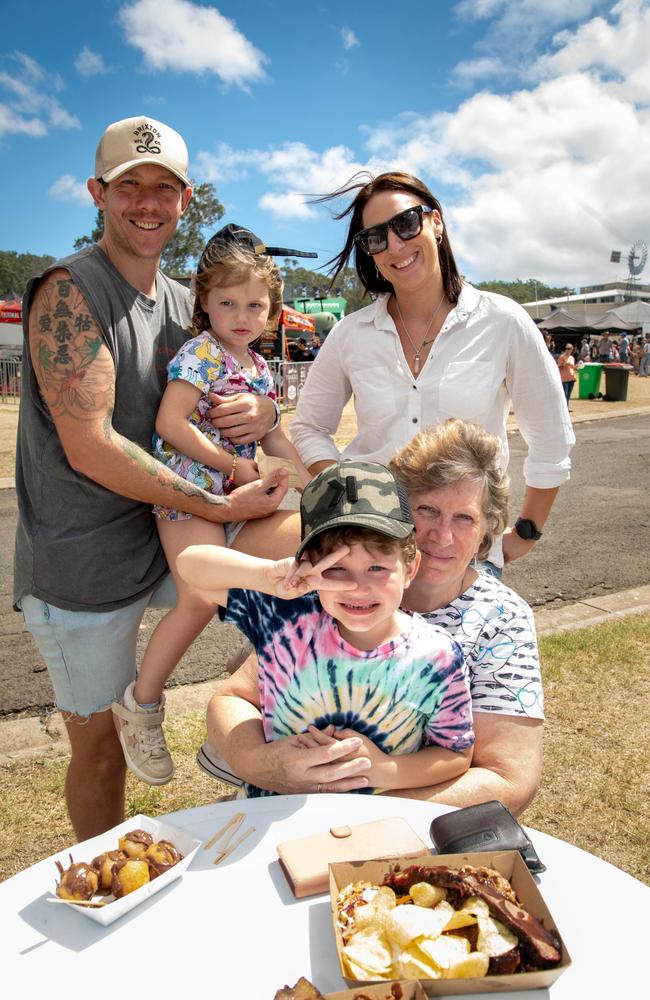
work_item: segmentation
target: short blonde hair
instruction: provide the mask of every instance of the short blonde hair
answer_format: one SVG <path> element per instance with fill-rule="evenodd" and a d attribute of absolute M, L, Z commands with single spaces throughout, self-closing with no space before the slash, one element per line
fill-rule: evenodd
<path fill-rule="evenodd" d="M 435 427 L 425 429 L 399 450 L 388 464 L 393 473 L 410 495 L 443 488 L 467 480 L 483 484 L 482 509 L 485 525 L 485 533 L 477 553 L 478 559 L 486 559 L 496 535 L 503 533 L 508 521 L 508 508 L 510 496 L 509 476 L 500 468 L 501 448 L 499 440 L 476 424 L 453 418 Z"/>
<path fill-rule="evenodd" d="M 283 280 L 280 270 L 271 257 L 259 254 L 231 242 L 216 241 L 207 246 L 201 259 L 201 267 L 193 279 L 193 287 L 195 295 L 192 323 L 192 332 L 194 337 L 211 327 L 209 317 L 201 305 L 201 298 L 207 296 L 213 288 L 245 283 L 252 277 L 261 279 L 267 286 L 271 303 L 267 328 L 271 328 L 279 316 L 283 305 Z"/>

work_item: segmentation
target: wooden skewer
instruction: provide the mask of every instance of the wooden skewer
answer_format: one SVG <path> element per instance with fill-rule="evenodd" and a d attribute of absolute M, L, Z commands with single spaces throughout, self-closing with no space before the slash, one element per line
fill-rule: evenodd
<path fill-rule="evenodd" d="M 62 904 L 67 903 L 78 906 L 84 906 L 94 908 L 103 907 L 114 900 L 101 901 L 83 900 L 68 900 L 58 897 L 47 897 L 46 901 L 50 903 Z"/>
<path fill-rule="evenodd" d="M 229 839 L 240 826 L 244 819 L 244 812 L 240 812 L 233 815 L 229 821 L 212 836 L 208 842 L 204 843 L 203 848 L 205 850 L 209 849 L 216 844 L 216 843 L 232 826 Z"/>
<path fill-rule="evenodd" d="M 255 827 L 250 827 L 233 843 L 226 849 L 222 849 L 217 855 L 213 862 L 214 865 L 221 863 L 224 859 L 234 852 L 249 835 L 255 832 Z"/>

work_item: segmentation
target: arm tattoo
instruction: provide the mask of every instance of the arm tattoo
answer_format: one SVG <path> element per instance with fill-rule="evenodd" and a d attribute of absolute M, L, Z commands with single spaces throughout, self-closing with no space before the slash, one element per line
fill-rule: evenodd
<path fill-rule="evenodd" d="M 64 415 L 79 420 L 92 420 L 106 413 L 112 415 L 115 391 L 115 375 L 113 362 L 83 296 L 69 276 L 64 278 L 51 276 L 45 281 L 36 294 L 30 317 L 31 353 L 36 375 L 45 401 L 53 417 Z"/>
<path fill-rule="evenodd" d="M 117 436 L 118 443 L 125 454 L 150 476 L 156 478 L 161 485 L 169 488 L 186 497 L 198 497 L 214 505 L 222 505 L 228 501 L 224 496 L 207 493 L 199 487 L 187 481 L 165 466 L 139 446 L 128 439 L 121 436 Z M 113 429 L 109 427 L 109 438 Z"/>

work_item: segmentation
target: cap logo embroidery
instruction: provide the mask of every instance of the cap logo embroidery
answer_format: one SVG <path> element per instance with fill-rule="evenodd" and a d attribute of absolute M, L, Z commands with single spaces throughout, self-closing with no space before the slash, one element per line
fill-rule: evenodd
<path fill-rule="evenodd" d="M 136 152 L 143 154 L 161 154 L 161 146 L 158 144 L 161 139 L 161 134 L 148 124 L 138 127 L 134 132 L 134 138 L 139 139 L 139 143 L 136 147 Z"/>
<path fill-rule="evenodd" d="M 349 503 L 353 504 L 358 501 L 358 487 L 357 482 L 354 476 L 346 476 L 346 484 L 347 498 Z"/>

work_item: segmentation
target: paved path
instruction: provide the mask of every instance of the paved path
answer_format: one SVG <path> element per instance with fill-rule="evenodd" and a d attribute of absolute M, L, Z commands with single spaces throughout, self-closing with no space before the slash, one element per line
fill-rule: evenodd
<path fill-rule="evenodd" d="M 650 611 L 650 585 L 590 599 L 559 609 L 539 609 L 534 613 L 539 636 L 574 630 Z M 0 766 L 47 756 L 63 755 L 69 752 L 68 741 L 60 713 L 53 712 L 45 715 L 13 718 L 0 722 Z M 174 718 L 204 709 L 218 682 L 217 678 L 206 682 L 167 689 L 167 710 Z"/>

